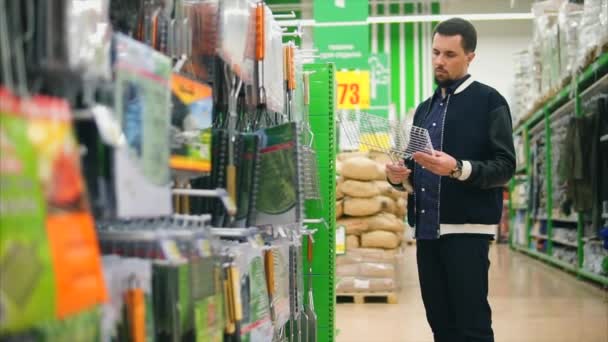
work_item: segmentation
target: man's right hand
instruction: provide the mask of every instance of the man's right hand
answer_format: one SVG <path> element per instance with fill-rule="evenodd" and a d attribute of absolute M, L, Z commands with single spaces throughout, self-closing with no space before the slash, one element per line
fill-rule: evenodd
<path fill-rule="evenodd" d="M 386 171 L 387 177 L 390 182 L 394 184 L 400 184 L 410 176 L 411 170 L 405 167 L 403 160 L 399 160 L 399 163 L 387 164 L 386 167 Z"/>

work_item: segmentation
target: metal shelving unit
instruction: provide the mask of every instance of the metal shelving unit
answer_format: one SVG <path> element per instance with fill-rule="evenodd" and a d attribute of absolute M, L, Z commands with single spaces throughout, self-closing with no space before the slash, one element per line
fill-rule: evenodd
<path fill-rule="evenodd" d="M 323 205 L 318 205 L 314 203 L 306 203 L 306 213 L 308 217 L 323 218 L 327 224 L 310 225 L 310 228 L 317 229 L 313 249 L 312 276 L 315 310 L 317 314 L 317 324 L 319 342 L 330 342 L 335 341 L 335 223 L 335 206 L 326 204 L 335 202 L 336 176 L 335 164 L 336 154 L 335 96 L 335 65 L 331 63 L 308 64 L 304 66 L 305 71 L 310 72 L 310 125 L 315 136 L 314 145 L 317 156 L 319 180 L 319 187 Z M 304 270 L 309 270 L 308 261 L 304 255 Z M 306 250 L 308 241 L 304 240 L 304 250 Z M 306 284 L 305 292 L 308 292 L 308 284 Z"/>
<path fill-rule="evenodd" d="M 552 238 L 552 242 L 555 243 L 562 245 L 571 247 L 578 248 L 578 244 L 576 242 L 572 242 L 564 240 L 563 240 L 556 238 Z"/>
<path fill-rule="evenodd" d="M 529 208 L 516 208 L 510 200 L 509 206 L 511 223 L 515 222 L 516 214 L 522 210 L 526 210 L 525 228 L 526 232 L 526 247 L 515 243 L 513 234 L 510 234 L 510 244 L 512 249 L 541 260 L 575 274 L 582 278 L 608 286 L 608 277 L 592 273 L 583 269 L 584 253 L 584 245 L 589 239 L 583 236 L 584 228 L 584 219 L 580 214 L 575 218 L 553 217 L 553 178 L 552 158 L 551 123 L 569 113 L 573 112 L 577 116 L 583 115 L 582 105 L 583 99 L 587 99 L 608 88 L 608 53 L 603 53 L 599 58 L 574 79 L 572 83 L 563 88 L 558 94 L 549 100 L 538 110 L 514 128 L 514 135 L 523 137 L 525 156 L 525 164 L 518 167 L 516 177 L 526 176 L 525 182 L 530 181 L 533 167 L 530 138 L 541 135 L 545 144 L 545 178 L 544 190 L 547 196 L 543 214 L 534 216 Z M 573 265 L 560 260 L 553 255 L 553 246 L 565 246 L 577 249 L 577 264 Z M 577 242 L 568 241 L 553 237 L 553 228 L 559 224 L 568 223 L 577 231 Z M 535 221 L 541 221 L 546 222 L 546 235 L 531 232 Z M 546 240 L 546 252 L 540 252 L 529 247 L 535 239 L 540 240 Z M 514 178 L 510 183 L 510 190 L 514 191 L 515 186 L 523 180 Z M 600 141 L 608 141 L 608 136 L 602 136 Z M 604 219 L 608 219 L 608 215 L 604 215 Z"/>

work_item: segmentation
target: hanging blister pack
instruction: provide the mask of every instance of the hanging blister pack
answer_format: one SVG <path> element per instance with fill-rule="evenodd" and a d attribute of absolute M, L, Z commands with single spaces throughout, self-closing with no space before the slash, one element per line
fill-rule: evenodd
<path fill-rule="evenodd" d="M 302 217 L 302 203 L 298 170 L 300 164 L 298 131 L 296 123 L 287 123 L 282 125 L 269 128 L 260 131 L 261 142 L 260 151 L 260 168 L 258 184 L 258 190 L 256 202 L 255 225 L 287 225 L 299 221 Z"/>
<path fill-rule="evenodd" d="M 127 144 L 126 148 L 114 149 L 114 170 L 118 217 L 140 217 L 166 215 L 171 214 L 171 202 L 169 168 L 169 123 L 170 93 L 169 82 L 171 71 L 171 60 L 147 46 L 118 33 L 115 37 L 116 43 L 116 62 L 115 113 L 123 128 Z"/>
<path fill-rule="evenodd" d="M 264 261 L 261 246 L 254 245 L 250 242 L 242 243 L 230 242 L 226 242 L 229 253 L 234 256 L 235 265 L 238 269 L 240 274 L 239 282 L 240 286 L 241 319 L 240 330 L 241 342 L 271 342 L 273 335 L 273 328 L 270 316 L 270 312 L 267 287 L 266 285 Z"/>
<path fill-rule="evenodd" d="M 238 178 L 237 214 L 236 214 L 234 226 L 244 228 L 252 226 L 253 222 L 253 215 L 256 201 L 257 189 L 257 183 L 259 167 L 259 136 L 256 134 L 243 133 L 237 137 L 238 151 L 237 180 Z"/>
<path fill-rule="evenodd" d="M 83 70 L 85 78 L 97 77 L 105 79 L 111 79 L 111 69 L 110 54 L 112 35 L 112 31 L 109 19 L 109 12 L 110 0 L 86 1 L 68 0 L 66 3 L 66 12 L 67 54 L 69 67 L 74 70 Z"/>
<path fill-rule="evenodd" d="M 103 306 L 102 327 L 102 342 L 111 341 L 118 336 L 129 336 L 129 340 L 148 341 L 154 341 L 154 319 L 151 314 L 152 296 L 152 287 L 151 283 L 152 273 L 152 266 L 150 260 L 123 257 L 112 255 L 103 258 L 105 280 L 109 293 L 110 301 Z M 130 312 L 125 321 L 123 315 L 125 311 Z"/>
<path fill-rule="evenodd" d="M 282 328 L 288 323 L 290 315 L 289 300 L 289 241 L 284 238 L 275 240 L 271 245 L 273 257 L 274 277 L 274 287 L 275 291 L 271 305 L 272 305 L 275 316 L 275 324 L 276 328 Z"/>
<path fill-rule="evenodd" d="M 238 77 L 245 83 L 250 84 L 253 82 L 253 71 L 255 51 L 255 0 L 224 0 L 220 2 L 219 37 L 218 51 L 219 55 Z"/>
<path fill-rule="evenodd" d="M 184 8 L 192 29 L 192 37 L 191 41 L 192 49 L 187 67 L 183 71 L 200 81 L 210 82 L 214 79 L 215 55 L 218 42 L 218 27 L 219 5 L 218 0 L 186 0 L 184 3 Z"/>
<path fill-rule="evenodd" d="M 264 85 L 266 96 L 266 103 L 269 111 L 277 113 L 284 113 L 285 103 L 285 93 L 283 69 L 279 67 L 283 62 L 283 56 L 282 27 L 273 19 L 271 10 L 266 7 L 265 12 L 266 29 L 265 31 L 267 52 L 264 63 Z"/>
<path fill-rule="evenodd" d="M 102 277 L 98 246 L 83 179 L 81 175 L 78 145 L 73 137 L 69 107 L 66 101 L 57 98 L 41 96 L 25 99 L 19 98 L 0 88 L 0 147 L 2 157 L 0 161 L 1 207 L 0 224 L 2 228 L 0 258 L 0 276 L 3 280 L 0 298 L 0 332 L 22 330 L 41 320 L 61 319 L 90 308 L 104 301 L 107 297 Z M 78 259 L 71 258 L 74 253 L 80 255 Z"/>
<path fill-rule="evenodd" d="M 211 134 L 213 103 L 211 87 L 197 82 L 180 75 L 173 74 L 171 79 L 172 97 L 173 105 L 171 111 L 171 149 L 170 166 L 176 172 L 194 177 L 211 172 Z"/>

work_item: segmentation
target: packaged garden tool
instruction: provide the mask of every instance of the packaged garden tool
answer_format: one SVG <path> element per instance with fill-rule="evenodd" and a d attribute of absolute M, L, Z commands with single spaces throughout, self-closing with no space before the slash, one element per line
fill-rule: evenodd
<path fill-rule="evenodd" d="M 238 164 L 237 173 L 238 187 L 237 206 L 238 208 L 235 220 L 234 226 L 243 228 L 252 226 L 253 222 L 253 217 L 257 193 L 257 185 L 259 167 L 260 163 L 259 156 L 259 137 L 257 134 L 243 133 L 238 135 L 236 143 L 237 143 Z"/>
<path fill-rule="evenodd" d="M 0 149 L 1 153 L 0 176 L 1 187 L 0 196 L 1 209 L 0 214 L 0 224 L 2 228 L 0 256 L 0 275 L 3 284 L 0 290 L 0 306 L 2 313 L 0 324 L 0 332 L 12 332 L 25 329 L 39 321 L 53 319 L 55 315 L 56 288 L 53 270 L 53 262 L 51 250 L 51 242 L 46 238 L 45 225 L 45 192 L 38 184 L 38 163 L 35 149 L 26 133 L 28 125 L 27 118 L 21 110 L 21 100 L 4 88 L 0 88 Z M 44 300 L 35 300 L 35 298 L 44 298 Z"/>
<path fill-rule="evenodd" d="M 218 51 L 219 55 L 224 61 L 236 74 L 243 81 L 248 84 L 253 83 L 253 72 L 255 52 L 255 1 L 251 0 L 225 0 L 220 2 L 219 37 Z"/>
<path fill-rule="evenodd" d="M 126 258 L 115 255 L 103 256 L 104 275 L 109 294 L 109 301 L 102 307 L 101 334 L 101 342 L 116 340 L 121 341 L 121 337 L 131 340 L 137 336 L 145 341 L 155 341 L 154 318 L 152 314 L 152 288 L 151 284 L 152 270 L 151 260 L 136 258 Z"/>
<path fill-rule="evenodd" d="M 226 320 L 224 334 L 224 341 L 241 341 L 241 325 L 243 318 L 243 311 L 241 299 L 241 291 L 239 271 L 238 267 L 235 262 L 233 255 L 227 255 L 223 267 L 223 284 L 225 301 L 224 302 L 224 309 Z"/>
<path fill-rule="evenodd" d="M 206 257 L 200 260 L 192 262 L 193 271 L 192 274 L 192 296 L 197 301 L 193 304 L 194 310 L 194 325 L 196 341 L 201 342 L 207 341 L 212 342 L 222 342 L 224 322 L 223 301 L 221 283 L 221 271 L 215 258 Z"/>
<path fill-rule="evenodd" d="M 39 96 L 28 99 L 19 98 L 0 88 L 1 107 L 0 146 L 2 153 L 0 172 L 2 186 L 0 223 L 2 227 L 0 260 L 3 283 L 0 304 L 4 318 L 0 323 L 0 331 L 13 331 L 23 329 L 37 321 L 53 318 L 62 318 L 89 308 L 106 300 L 106 292 L 102 277 L 98 246 L 90 213 L 84 183 L 81 176 L 78 148 L 72 133 L 68 103 L 61 99 Z M 76 249 L 81 257 L 77 260 L 69 257 Z"/>
<path fill-rule="evenodd" d="M 264 267 L 266 284 L 268 292 L 269 302 L 269 307 L 271 320 L 273 324 L 274 329 L 273 336 L 273 340 L 276 339 L 277 334 L 277 330 L 276 315 L 274 306 L 275 286 L 274 261 L 274 254 L 273 249 L 267 246 L 263 251 L 264 255 Z"/>
<path fill-rule="evenodd" d="M 240 292 L 242 307 L 241 340 L 245 342 L 250 341 L 272 341 L 273 329 L 269 308 L 268 292 L 264 272 L 264 261 L 262 253 L 261 246 L 253 246 L 250 242 L 236 245 L 230 249 L 234 252 L 236 265 L 241 271 L 240 278 Z"/>
<path fill-rule="evenodd" d="M 298 131 L 295 123 L 289 123 L 265 129 L 260 132 L 261 136 L 260 165 L 255 221 L 255 225 L 287 225 L 299 221 L 302 217 L 302 204 L 298 169 L 299 165 L 298 152 Z"/>
<path fill-rule="evenodd" d="M 169 83 L 171 68 L 171 62 L 169 58 L 134 40 L 121 34 L 115 36 L 117 53 L 116 70 L 115 113 L 123 128 L 127 144 L 124 148 L 114 149 L 115 185 L 117 201 L 117 216 L 122 217 L 140 217 L 166 215 L 171 214 L 171 203 L 169 169 L 168 164 L 170 150 L 168 133 L 170 119 L 169 115 L 170 97 Z"/>
<path fill-rule="evenodd" d="M 171 150 L 170 165 L 174 172 L 195 177 L 203 173 L 211 173 L 211 134 L 213 103 L 211 87 L 194 81 L 174 73 L 171 78 L 172 98 L 173 105 L 171 112 Z"/>
<path fill-rule="evenodd" d="M 272 244 L 273 250 L 274 266 L 275 293 L 273 299 L 273 304 L 277 326 L 281 331 L 288 322 L 290 314 L 289 305 L 289 241 L 284 238 L 274 240 Z"/>
<path fill-rule="evenodd" d="M 111 79 L 111 63 L 110 59 L 111 39 L 111 26 L 109 20 L 109 10 L 110 0 L 90 1 L 79 1 L 69 0 L 65 1 L 66 9 L 67 56 L 69 65 L 72 70 L 82 70 L 88 78 L 97 77 Z"/>
<path fill-rule="evenodd" d="M 199 81 L 210 82 L 215 78 L 214 74 L 216 58 L 215 54 L 218 43 L 219 0 L 186 0 L 184 4 L 185 11 L 190 23 L 192 31 L 192 51 L 184 71 Z"/>
<path fill-rule="evenodd" d="M 290 315 L 288 336 L 290 341 L 302 341 L 302 331 L 303 327 L 302 323 L 306 324 L 307 323 L 306 319 L 302 317 L 304 313 L 300 309 L 300 298 L 299 293 L 300 291 L 298 277 L 298 257 L 301 256 L 298 251 L 299 247 L 295 241 L 291 241 L 289 248 L 289 268 L 290 284 L 289 288 L 290 308 Z"/>

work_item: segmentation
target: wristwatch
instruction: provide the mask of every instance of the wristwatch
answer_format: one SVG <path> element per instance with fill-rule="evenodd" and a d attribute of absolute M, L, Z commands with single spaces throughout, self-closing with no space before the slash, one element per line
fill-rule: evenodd
<path fill-rule="evenodd" d="M 451 177 L 449 178 L 457 179 L 461 177 L 462 175 L 462 171 L 463 165 L 462 161 L 458 160 L 456 160 L 457 164 L 456 166 L 451 172 L 449 176 Z"/>

